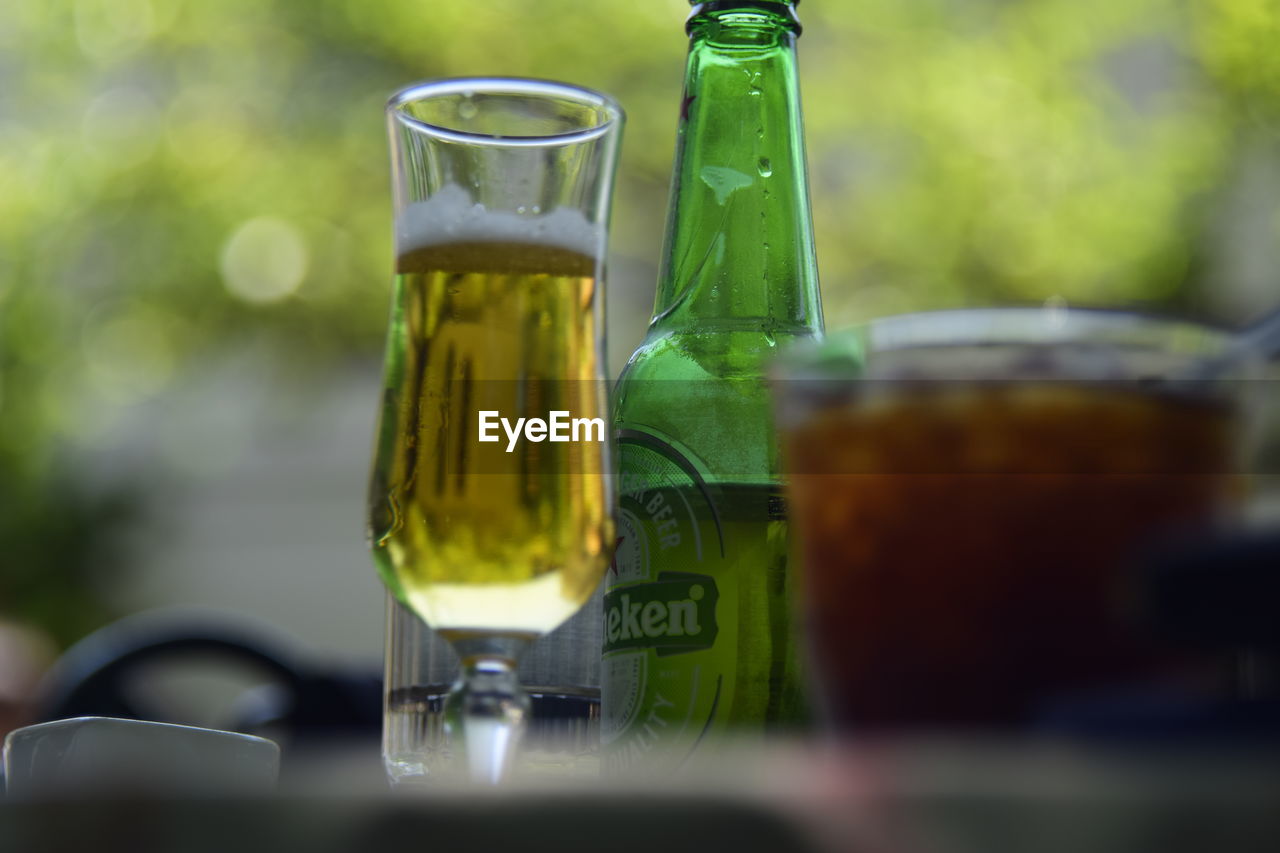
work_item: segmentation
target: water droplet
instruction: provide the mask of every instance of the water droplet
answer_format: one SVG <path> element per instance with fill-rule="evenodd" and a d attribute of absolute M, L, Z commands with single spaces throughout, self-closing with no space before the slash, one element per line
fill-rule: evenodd
<path fill-rule="evenodd" d="M 459 103 L 457 110 L 459 117 L 465 120 L 474 119 L 478 112 L 478 108 L 474 102 L 470 100 L 469 96 L 465 96 L 468 98 Z"/>
<path fill-rule="evenodd" d="M 527 212 L 527 208 L 523 205 L 517 206 L 516 212 L 519 214 L 524 214 Z"/>
<path fill-rule="evenodd" d="M 706 166 L 701 169 L 700 174 L 702 181 L 715 193 L 717 204 L 724 204 L 729 195 L 738 190 L 752 185 L 754 181 L 749 175 L 730 168 L 718 166 Z"/>
<path fill-rule="evenodd" d="M 541 209 L 539 205 L 533 205 L 530 211 L 534 214 L 541 214 Z"/>
<path fill-rule="evenodd" d="M 772 175 L 772 169 L 771 164 L 768 158 L 760 158 L 757 166 L 759 174 L 763 177 L 768 177 Z"/>

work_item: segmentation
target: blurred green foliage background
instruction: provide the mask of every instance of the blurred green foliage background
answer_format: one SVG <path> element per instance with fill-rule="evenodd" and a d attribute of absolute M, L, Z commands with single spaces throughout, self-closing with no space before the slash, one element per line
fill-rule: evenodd
<path fill-rule="evenodd" d="M 613 230 L 612 322 L 615 369 L 637 342 L 649 309 L 665 206 L 685 45 L 683 0 L 4 0 L 0 13 L 0 614 L 41 625 L 67 643 L 108 616 L 93 587 L 128 551 L 113 539 L 122 521 L 148 511 L 147 486 L 122 469 L 90 485 L 79 474 L 87 458 L 113 451 L 120 425 L 149 402 L 174 393 L 211 354 L 264 341 L 290 357 L 271 382 L 321 382 L 336 362 L 377 358 L 386 317 L 391 232 L 382 105 L 390 92 L 413 79 L 502 73 L 559 78 L 612 92 L 629 112 Z M 970 304 L 1043 301 L 1148 307 L 1239 323 L 1280 297 L 1280 1 L 1270 0 L 805 0 L 800 54 L 822 283 L 829 328 L 896 311 Z M 199 435 L 178 422 L 153 450 L 172 467 L 201 456 Z"/>

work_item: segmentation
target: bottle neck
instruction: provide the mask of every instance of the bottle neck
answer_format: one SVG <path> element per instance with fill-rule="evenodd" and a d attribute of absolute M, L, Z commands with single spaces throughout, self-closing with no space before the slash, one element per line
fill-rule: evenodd
<path fill-rule="evenodd" d="M 669 331 L 687 327 L 814 333 L 822 327 L 809 203 L 795 53 L 798 24 L 788 2 L 729 0 L 698 5 L 689 19 L 690 46 L 678 136 L 675 172 L 652 331 Z"/>

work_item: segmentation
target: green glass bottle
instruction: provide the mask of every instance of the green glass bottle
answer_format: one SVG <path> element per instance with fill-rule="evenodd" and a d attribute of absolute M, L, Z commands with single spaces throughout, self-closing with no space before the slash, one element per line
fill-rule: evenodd
<path fill-rule="evenodd" d="M 616 390 L 614 415 L 619 461 L 619 539 L 615 561 L 606 577 L 602 687 L 602 739 L 606 772 L 675 769 L 703 744 L 723 733 L 758 733 L 794 722 L 802 712 L 803 700 L 790 621 L 787 520 L 764 366 L 776 349 L 795 339 L 821 335 L 822 323 L 809 205 L 795 55 L 799 25 L 791 1 L 725 0 L 695 5 L 688 23 L 690 44 L 669 217 L 655 308 L 646 338 L 624 369 Z"/>

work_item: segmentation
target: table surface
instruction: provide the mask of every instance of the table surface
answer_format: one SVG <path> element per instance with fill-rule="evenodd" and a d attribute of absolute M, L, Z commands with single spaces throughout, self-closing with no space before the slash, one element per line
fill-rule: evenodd
<path fill-rule="evenodd" d="M 1276 853 L 1280 848 L 1280 745 L 1230 750 L 1084 747 L 1066 742 L 913 740 L 864 744 L 780 744 L 724 749 L 673 779 L 520 778 L 497 790 L 459 788 L 453 784 L 390 792 L 370 757 L 336 754 L 316 761 L 271 797 L 207 799 L 117 790 L 57 801 L 7 801 L 0 805 L 0 851 L 151 851 L 241 853 L 293 850 L 326 853 L 391 850 L 634 851 L 669 853 L 688 851 L 868 851 L 872 853 L 1025 853 L 1158 851 L 1162 853 Z"/>

